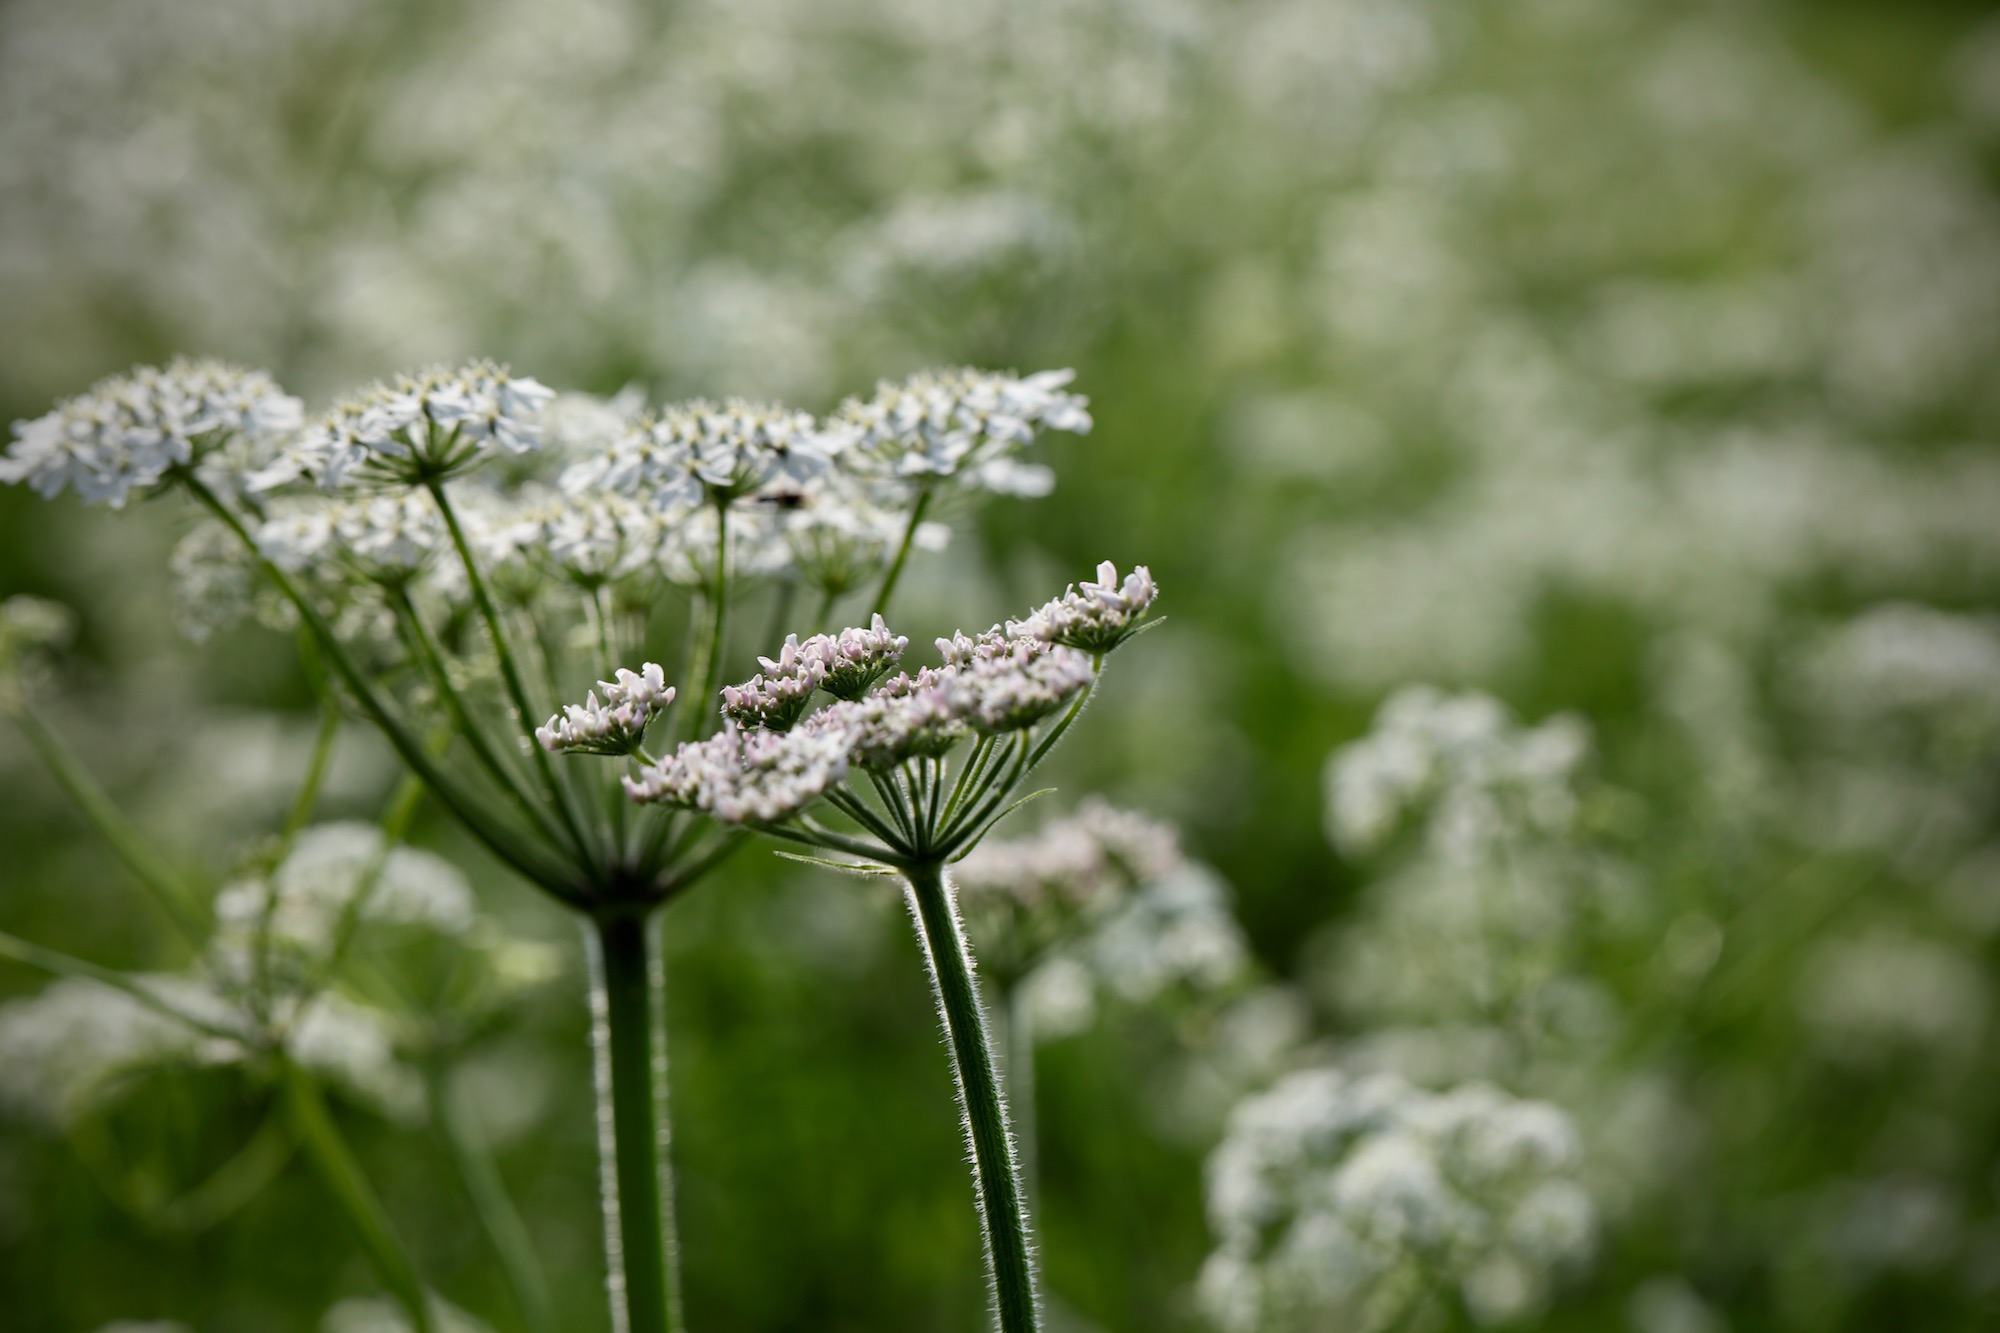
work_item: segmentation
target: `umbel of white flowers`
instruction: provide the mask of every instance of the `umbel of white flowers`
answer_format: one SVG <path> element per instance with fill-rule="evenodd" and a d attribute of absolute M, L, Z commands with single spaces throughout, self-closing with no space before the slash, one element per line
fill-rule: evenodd
<path fill-rule="evenodd" d="M 1083 705 L 1104 653 L 1137 630 L 1155 591 L 1144 574 L 1076 587 L 1026 627 L 982 635 L 971 659 L 884 682 L 908 644 L 881 623 L 788 643 L 757 677 L 724 693 L 725 716 L 682 708 L 675 752 L 655 762 L 645 735 L 675 700 L 714 698 L 725 675 L 732 607 L 761 587 L 782 621 L 797 587 L 819 595 L 815 624 L 832 622 L 838 599 L 879 577 L 874 606 L 886 606 L 909 557 L 935 534 L 926 507 L 946 492 L 1046 493 L 1049 478 L 1014 456 L 1042 431 L 1088 431 L 1086 400 L 1065 391 L 1070 373 L 924 372 L 819 419 L 778 405 L 697 401 L 654 410 L 585 401 L 565 415 L 550 389 L 486 360 L 378 382 L 310 422 L 265 373 L 193 361 L 112 378 L 14 430 L 0 479 L 115 506 L 145 489 L 180 488 L 208 512 L 172 561 L 194 626 L 209 632 L 247 614 L 304 634 L 331 684 L 382 732 L 436 802 L 507 866 L 589 918 L 608 1074 L 601 1086 L 614 1316 L 640 1333 L 669 1329 L 679 1303 L 651 1052 L 656 1042 L 649 914 L 723 864 L 749 828 L 901 867 L 928 864 L 940 894 L 943 859 L 974 844 Z M 561 704 L 586 652 L 599 673 L 666 624 L 677 613 L 678 685 L 659 662 L 615 672 L 580 704 Z M 1024 1225 L 1019 1219 L 992 1229 L 1010 1272 L 1001 1302 L 1008 1329 L 1033 1326 Z M 981 1042 L 969 1080 L 978 1084 L 982 1181 L 1006 1165 L 997 1089 Z M 842 783 L 861 771 L 902 793 L 876 811 Z M 865 834 L 856 838 L 816 823 L 805 807 L 823 796 Z M 941 791 L 944 758 L 968 741 L 953 802 Z M 598 754 L 645 765 L 636 775 L 557 757 Z M 951 1002 L 965 1036 L 970 974 L 960 970 Z M 809 716 L 816 693 L 836 703 Z M 618 778 L 643 805 L 619 799 Z"/>

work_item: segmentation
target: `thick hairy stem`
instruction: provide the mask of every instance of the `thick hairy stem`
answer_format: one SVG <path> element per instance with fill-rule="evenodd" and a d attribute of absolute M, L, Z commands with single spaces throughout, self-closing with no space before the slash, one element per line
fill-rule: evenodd
<path fill-rule="evenodd" d="M 280 1070 L 289 1111 L 300 1141 L 313 1160 L 379 1278 L 408 1316 L 418 1333 L 434 1333 L 435 1327 L 424 1290 L 413 1264 L 377 1198 L 329 1114 L 311 1075 L 287 1056 L 280 1055 Z"/>
<path fill-rule="evenodd" d="M 980 1208 L 995 1309 L 1001 1333 L 1029 1333 L 1040 1328 L 1029 1224 L 1004 1101 L 974 977 L 972 958 L 941 863 L 923 862 L 906 867 L 910 898 L 951 1050 L 966 1132 L 973 1152 L 977 1201 Z"/>
<path fill-rule="evenodd" d="M 661 970 L 656 938 L 647 916 L 620 912 L 597 919 L 588 932 L 592 971 L 592 1010 L 610 1306 L 614 1333 L 669 1333 L 682 1327 L 677 1247 L 673 1223 Z"/>
<path fill-rule="evenodd" d="M 433 1062 L 426 1071 L 433 1117 L 462 1184 L 501 1267 L 528 1333 L 555 1333 L 556 1323 L 546 1279 L 528 1232 L 492 1156 L 477 1128 L 466 1121 L 452 1100 L 442 1066 Z"/>
<path fill-rule="evenodd" d="M 920 488 L 903 532 L 895 555 L 874 600 L 871 614 L 884 614 L 896 589 L 912 548 L 915 535 L 931 498 L 931 488 L 927 485 Z"/>

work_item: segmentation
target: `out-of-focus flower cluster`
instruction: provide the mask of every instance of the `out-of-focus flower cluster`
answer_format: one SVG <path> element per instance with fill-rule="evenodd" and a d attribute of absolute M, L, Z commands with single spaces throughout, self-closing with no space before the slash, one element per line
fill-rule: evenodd
<path fill-rule="evenodd" d="M 118 1097 L 151 1073 L 200 1067 L 257 1066 L 280 1041 L 289 1056 L 380 1113 L 407 1120 L 424 1115 L 424 1085 L 411 1057 L 428 1055 L 434 1042 L 462 1039 L 506 1004 L 555 975 L 558 957 L 546 946 L 512 938 L 478 910 L 462 871 L 432 853 L 386 844 L 378 828 L 362 824 L 328 824 L 304 829 L 277 864 L 224 885 L 213 901 L 214 930 L 195 965 L 181 973 L 125 977 L 157 1005 L 98 980 L 60 979 L 35 995 L 0 1005 L 0 1096 L 60 1125 Z M 344 963 L 366 956 L 371 975 L 349 973 Z M 383 968 L 402 979 L 383 981 Z"/>
<path fill-rule="evenodd" d="M 1244 1333 L 1345 1327 L 1369 1330 L 1424 1326 L 1444 1316 L 1442 1302 L 1455 1298 L 1482 1325 L 1508 1325 L 1540 1314 L 1561 1281 L 1587 1263 L 1595 1247 L 1596 1211 L 1576 1176 L 1581 1147 L 1572 1119 L 1548 1103 L 1517 1100 L 1485 1085 L 1467 1085 L 1442 1094 L 1425 1093 L 1388 1074 L 1355 1078 L 1334 1068 L 1297 1071 L 1238 1107 L 1208 1165 L 1208 1203 L 1218 1244 L 1201 1277 L 1201 1303 L 1218 1328 Z"/>
<path fill-rule="evenodd" d="M 250 461 L 266 455 L 275 441 L 290 437 L 301 426 L 301 401 L 282 392 L 268 374 L 211 361 L 176 360 L 165 368 L 141 367 L 126 375 L 110 376 L 43 416 L 13 425 L 13 440 L 0 460 L 0 482 L 28 485 L 47 498 L 71 488 L 83 501 L 122 507 L 133 492 L 156 484 L 173 468 L 190 466 L 199 455 L 237 441 Z"/>

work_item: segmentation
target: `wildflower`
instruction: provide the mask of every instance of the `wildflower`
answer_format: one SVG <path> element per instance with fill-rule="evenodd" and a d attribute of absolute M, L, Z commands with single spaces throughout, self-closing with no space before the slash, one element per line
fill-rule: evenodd
<path fill-rule="evenodd" d="M 427 567 L 448 541 L 441 517 L 428 495 L 406 492 L 327 499 L 309 499 L 274 507 L 272 516 L 259 526 L 255 535 L 260 553 L 281 569 L 299 573 L 336 565 L 367 581 L 388 586 L 404 584 Z"/>
<path fill-rule="evenodd" d="M 845 708 L 849 725 L 852 762 L 870 771 L 887 772 L 910 760 L 942 758 L 970 733 L 960 714 L 958 697 L 951 680 L 925 668 L 916 678 L 901 674 L 884 683 L 874 694 Z"/>
<path fill-rule="evenodd" d="M 963 667 L 953 668 L 961 715 L 982 733 L 994 734 L 1024 730 L 1045 719 L 1091 685 L 1096 676 L 1088 656 L 1070 649 L 1048 646 L 1033 640 L 1016 640 L 1005 653 L 974 660 Z"/>
<path fill-rule="evenodd" d="M 75 630 L 75 616 L 61 603 L 25 595 L 15 595 L 0 602 L 0 709 L 13 707 L 18 701 L 25 678 L 33 678 L 41 668 L 40 656 L 67 645 Z"/>
<path fill-rule="evenodd" d="M 1034 834 L 1016 839 L 988 840 L 957 866 L 957 881 L 966 900 L 985 895 L 1001 896 L 1031 908 L 1047 903 L 1091 904 L 1126 889 L 1162 879 L 1175 872 L 1183 862 L 1177 831 L 1170 825 L 1090 796 L 1069 817 L 1050 821 Z"/>
<path fill-rule="evenodd" d="M 874 614 L 867 629 L 848 627 L 833 635 L 817 635 L 798 646 L 799 658 L 810 664 L 820 687 L 838 699 L 855 701 L 894 667 L 908 646 L 908 638 L 892 634 L 880 614 Z"/>
<path fill-rule="evenodd" d="M 908 517 L 900 501 L 898 485 L 875 482 L 838 468 L 825 473 L 795 496 L 786 497 L 782 506 L 781 529 L 794 567 L 805 582 L 831 598 L 845 594 L 882 571 L 900 538 Z M 912 545 L 931 552 L 944 549 L 950 530 L 934 522 L 918 523 Z"/>
<path fill-rule="evenodd" d="M 89 979 L 60 979 L 33 996 L 0 1003 L 0 1098 L 58 1124 L 71 1122 L 105 1094 L 120 1076 L 174 1062 L 223 1063 L 240 1057 L 242 1051 L 159 1012 L 120 990 Z M 210 986 L 183 977 L 135 976 L 130 980 L 179 1009 L 227 1026 L 230 1011 Z"/>
<path fill-rule="evenodd" d="M 188 466 L 232 436 L 245 437 L 263 449 L 299 428 L 302 412 L 299 400 L 284 393 L 267 373 L 209 360 L 176 359 L 165 368 L 143 367 L 103 380 L 39 418 L 13 424 L 14 441 L 0 460 L 0 483 L 28 484 L 44 497 L 53 497 L 68 485 L 86 502 L 122 507 L 132 491 L 158 484 L 172 468 Z"/>
<path fill-rule="evenodd" d="M 338 406 L 305 430 L 273 463 L 250 478 L 252 489 L 266 490 L 304 478 L 330 489 L 353 477 L 365 483 L 419 485 L 457 475 L 496 453 L 526 453 L 540 444 L 538 414 L 554 393 L 531 378 L 517 377 L 491 361 L 475 361 L 455 370 L 439 367 L 376 384 Z"/>
<path fill-rule="evenodd" d="M 818 686 L 817 676 L 812 673 L 774 673 L 769 676 L 760 673 L 741 685 L 725 686 L 722 693 L 722 714 L 740 726 L 786 732 L 804 715 Z M 796 648 L 794 637 L 787 644 L 788 651 Z"/>
<path fill-rule="evenodd" d="M 701 810 L 726 823 L 778 823 L 800 813 L 846 774 L 849 739 L 841 725 L 806 726 L 790 732 L 743 730 L 731 724 L 710 740 L 684 743 L 675 754 L 623 782 L 632 799 Z"/>
<path fill-rule="evenodd" d="M 1045 371 L 1025 378 L 968 369 L 922 371 L 901 384 L 882 382 L 871 400 L 848 399 L 828 422 L 828 432 L 855 454 L 855 467 L 913 481 L 958 476 L 969 486 L 1017 494 L 1045 494 L 1042 475 L 1011 465 L 1007 457 L 1044 430 L 1085 434 L 1092 425 L 1085 398 L 1063 391 L 1075 376 L 1071 370 Z"/>
<path fill-rule="evenodd" d="M 634 755 L 641 748 L 648 725 L 674 700 L 676 689 L 666 685 L 661 665 L 648 662 L 637 672 L 618 667 L 612 681 L 598 681 L 604 697 L 601 704 L 595 691 L 588 694 L 584 705 L 569 705 L 534 732 L 537 741 L 546 751 L 612 755 Z"/>
<path fill-rule="evenodd" d="M 1575 1126 L 1565 1114 L 1547 1103 L 1517 1100 L 1481 1084 L 1436 1094 L 1420 1091 L 1389 1075 L 1355 1076 L 1324 1068 L 1296 1072 L 1238 1106 L 1207 1168 L 1208 1208 L 1219 1245 L 1203 1269 L 1199 1295 L 1211 1318 L 1224 1330 L 1304 1330 L 1341 1322 L 1379 1328 L 1417 1319 L 1436 1290 L 1454 1291 L 1482 1324 L 1530 1317 L 1545 1305 L 1556 1282 L 1588 1260 L 1594 1247 L 1595 1219 L 1590 1199 L 1574 1179 L 1580 1153 Z"/>
<path fill-rule="evenodd" d="M 1007 623 L 1007 633 L 1064 645 L 1097 655 L 1108 652 L 1144 628 L 1145 617 L 1159 591 L 1146 566 L 1138 566 L 1121 582 L 1114 564 L 1107 561 L 1098 565 L 1096 582 L 1086 581 L 1071 587 L 1064 596 L 1044 605 L 1022 621 Z"/>
<path fill-rule="evenodd" d="M 1327 764 L 1328 829 L 1337 846 L 1354 854 L 1379 849 L 1393 834 L 1407 811 L 1425 809 L 1432 843 L 1463 861 L 1508 828 L 1555 834 L 1568 828 L 1576 813 L 1575 777 L 1589 751 L 1588 735 L 1579 719 L 1563 714 L 1530 729 L 1514 723 L 1497 700 L 1474 692 L 1452 696 L 1425 685 L 1401 690 L 1381 707 L 1370 735 L 1338 751 Z"/>
<path fill-rule="evenodd" d="M 833 451 L 809 414 L 778 406 L 733 399 L 718 404 L 701 399 L 672 406 L 634 424 L 597 456 L 578 461 L 563 473 L 562 486 L 571 491 L 597 488 L 647 497 L 663 511 L 689 506 L 707 497 L 726 503 L 767 488 L 794 493 L 826 469 Z"/>

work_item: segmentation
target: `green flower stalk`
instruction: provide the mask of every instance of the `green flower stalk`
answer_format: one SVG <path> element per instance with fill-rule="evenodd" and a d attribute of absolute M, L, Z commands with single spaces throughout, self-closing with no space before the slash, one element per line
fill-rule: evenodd
<path fill-rule="evenodd" d="M 1095 582 L 1084 582 L 1025 619 L 973 636 L 938 640 L 943 665 L 886 677 L 909 645 L 875 616 L 869 628 L 788 641 L 751 681 L 722 690 L 726 729 L 707 741 L 691 742 L 624 779 L 627 792 L 640 803 L 692 811 L 848 859 L 803 858 L 855 873 L 902 878 L 948 1042 L 970 1151 L 996 1316 L 1002 1333 L 1027 1333 L 1040 1327 L 1031 1221 L 1001 1081 L 948 866 L 973 850 L 1001 818 L 1028 798 L 1018 795 L 1035 767 L 1072 726 L 1095 688 L 1106 654 L 1157 622 L 1149 616 L 1158 589 L 1143 566 L 1122 580 L 1108 563 Z M 822 823 L 811 810 L 829 807 L 836 824 Z M 832 701 L 812 711 L 822 693 Z"/>

